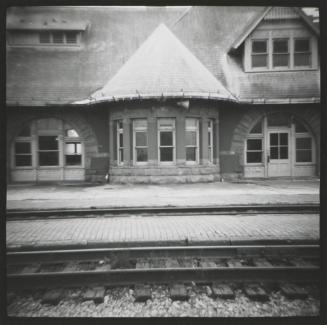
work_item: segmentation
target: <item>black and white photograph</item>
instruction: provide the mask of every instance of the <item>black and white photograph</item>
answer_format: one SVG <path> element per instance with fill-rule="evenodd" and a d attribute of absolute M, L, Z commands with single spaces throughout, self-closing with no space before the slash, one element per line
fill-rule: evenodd
<path fill-rule="evenodd" d="M 6 315 L 7 319 L 66 318 L 204 318 L 295 318 L 317 320 L 321 315 L 320 179 L 321 173 L 321 114 L 320 11 L 318 7 L 273 6 L 171 5 L 150 6 L 16 5 L 6 9 L 5 35 L 6 185 L 5 249 Z"/>

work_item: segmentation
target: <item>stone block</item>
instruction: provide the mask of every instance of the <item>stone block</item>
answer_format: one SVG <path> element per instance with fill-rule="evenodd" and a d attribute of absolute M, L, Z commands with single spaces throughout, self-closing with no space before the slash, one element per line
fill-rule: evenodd
<path fill-rule="evenodd" d="M 292 299 L 304 299 L 308 296 L 308 292 L 303 288 L 297 285 L 293 284 L 284 284 L 280 286 L 281 291 L 287 298 Z"/>
<path fill-rule="evenodd" d="M 89 288 L 83 293 L 82 298 L 84 301 L 87 300 L 92 300 L 96 303 L 102 303 L 104 299 L 105 293 L 105 288 L 103 287 L 95 287 L 93 288 Z"/>
<path fill-rule="evenodd" d="M 134 289 L 134 294 L 136 303 L 137 302 L 144 302 L 149 299 L 151 299 L 151 287 L 148 285 L 136 285 Z"/>
<path fill-rule="evenodd" d="M 212 286 L 212 295 L 215 297 L 217 297 L 225 299 L 234 299 L 235 297 L 234 291 L 232 290 L 230 286 L 226 284 L 222 284 L 214 283 Z"/>
<path fill-rule="evenodd" d="M 254 300 L 265 301 L 269 299 L 267 294 L 265 290 L 263 288 L 256 284 L 249 284 L 244 287 L 244 291 L 247 296 L 252 300 Z"/>
<path fill-rule="evenodd" d="M 48 304 L 57 305 L 62 298 L 63 296 L 63 290 L 61 289 L 52 289 L 54 290 L 47 291 L 43 296 L 41 300 L 41 303 L 44 304 Z"/>
<path fill-rule="evenodd" d="M 172 300 L 180 300 L 185 301 L 189 299 L 189 297 L 186 288 L 183 284 L 175 284 L 171 286 L 170 287 L 170 296 Z"/>

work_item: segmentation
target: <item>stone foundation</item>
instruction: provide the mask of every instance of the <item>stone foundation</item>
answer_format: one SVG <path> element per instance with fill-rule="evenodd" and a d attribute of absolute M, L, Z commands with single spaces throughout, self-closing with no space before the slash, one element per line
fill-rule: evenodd
<path fill-rule="evenodd" d="M 109 183 L 152 183 L 156 184 L 175 183 L 184 183 L 207 182 L 220 181 L 220 177 L 219 168 L 216 164 L 212 166 L 190 166 L 176 167 L 177 166 L 169 167 L 138 167 L 111 167 L 109 175 Z"/>

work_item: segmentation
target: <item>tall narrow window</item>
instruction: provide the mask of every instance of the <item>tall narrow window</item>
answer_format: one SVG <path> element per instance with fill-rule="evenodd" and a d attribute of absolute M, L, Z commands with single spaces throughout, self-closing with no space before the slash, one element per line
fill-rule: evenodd
<path fill-rule="evenodd" d="M 158 135 L 159 157 L 159 161 L 162 163 L 171 163 L 175 161 L 175 120 L 173 119 L 158 119 Z"/>
<path fill-rule="evenodd" d="M 254 125 L 249 134 L 246 143 L 246 162 L 249 164 L 256 164 L 260 163 L 261 164 L 263 160 L 263 132 L 262 121 L 259 121 L 258 123 Z"/>
<path fill-rule="evenodd" d="M 210 163 L 213 163 L 213 120 L 209 120 L 208 123 L 208 159 Z"/>
<path fill-rule="evenodd" d="M 312 162 L 313 158 L 313 153 L 312 155 L 313 148 L 313 144 L 312 138 L 309 132 L 301 122 L 300 124 L 297 120 L 295 123 L 295 133 L 296 138 L 295 140 L 296 158 L 296 162 L 303 163 L 308 163 Z"/>
<path fill-rule="evenodd" d="M 145 119 L 138 119 L 133 121 L 133 133 L 134 155 L 134 162 L 137 163 L 144 163 L 148 161 L 148 146 L 147 125 L 147 120 Z"/>
<path fill-rule="evenodd" d="M 289 55 L 290 57 L 289 50 L 289 40 L 287 39 L 274 39 L 273 42 L 273 67 L 289 67 Z"/>
<path fill-rule="evenodd" d="M 75 129 L 66 129 L 65 132 L 65 165 L 68 166 L 77 166 L 82 164 L 82 145 L 80 141 L 79 140 L 79 136 Z"/>
<path fill-rule="evenodd" d="M 123 134 L 123 122 L 124 121 L 120 120 L 116 122 L 117 132 L 117 164 L 119 165 L 123 164 L 124 160 L 124 153 Z"/>
<path fill-rule="evenodd" d="M 294 44 L 294 66 L 302 66 L 306 67 L 311 66 L 311 57 L 310 40 L 308 39 L 295 39 Z"/>
<path fill-rule="evenodd" d="M 31 166 L 32 164 L 32 159 L 31 144 L 30 142 L 20 141 L 16 141 L 15 144 L 15 165 L 20 167 L 25 166 Z"/>
<path fill-rule="evenodd" d="M 39 136 L 38 139 L 38 151 L 39 165 L 42 166 L 58 166 L 59 164 L 59 155 L 58 136 L 56 135 L 54 136 Z"/>
<path fill-rule="evenodd" d="M 252 43 L 252 66 L 253 68 L 266 67 L 268 66 L 268 53 L 267 40 L 253 40 Z"/>
<path fill-rule="evenodd" d="M 64 43 L 64 33 L 62 32 L 53 32 L 52 37 L 53 35 L 53 43 Z"/>
<path fill-rule="evenodd" d="M 185 121 L 186 128 L 185 132 L 186 148 L 186 161 L 189 162 L 194 162 L 198 163 L 199 159 L 199 145 L 198 147 L 199 139 L 199 123 L 198 119 L 192 118 L 187 118 Z"/>

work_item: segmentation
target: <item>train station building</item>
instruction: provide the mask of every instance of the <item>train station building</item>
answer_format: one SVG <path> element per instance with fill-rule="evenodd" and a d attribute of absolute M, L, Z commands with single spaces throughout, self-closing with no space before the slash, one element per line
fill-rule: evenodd
<path fill-rule="evenodd" d="M 7 10 L 7 71 L 6 75 L 7 127 L 7 168 L 8 182 L 76 181 L 126 183 L 154 183 L 218 181 L 222 179 L 287 177 L 294 178 L 319 176 L 320 144 L 320 95 L 319 28 L 302 9 L 290 7 L 142 7 L 138 8 L 104 7 L 13 7 Z"/>

